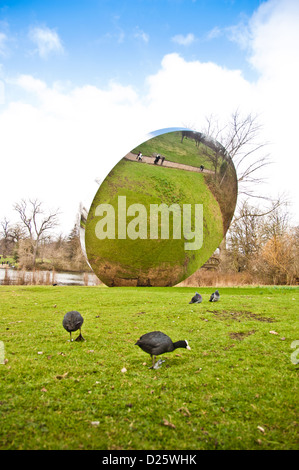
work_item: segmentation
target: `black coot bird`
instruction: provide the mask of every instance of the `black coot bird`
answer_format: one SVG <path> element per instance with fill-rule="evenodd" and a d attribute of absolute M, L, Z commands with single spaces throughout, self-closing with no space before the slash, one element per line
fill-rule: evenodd
<path fill-rule="evenodd" d="M 178 348 L 185 348 L 191 350 L 187 340 L 183 340 L 173 343 L 169 336 L 159 331 L 154 331 L 149 333 L 145 334 L 140 337 L 135 344 L 139 346 L 142 350 L 151 355 L 152 360 L 152 364 L 151 368 L 159 368 L 163 361 L 159 360 L 155 365 L 156 356 L 162 354 L 173 351 Z"/>
<path fill-rule="evenodd" d="M 65 315 L 62 322 L 64 329 L 70 333 L 70 341 L 72 341 L 72 337 L 71 339 L 72 332 L 76 331 L 80 328 L 80 334 L 76 339 L 75 341 L 83 341 L 84 339 L 82 335 L 81 334 L 81 328 L 84 320 L 80 313 L 77 311 L 70 311 L 65 314 Z"/>
<path fill-rule="evenodd" d="M 209 300 L 211 302 L 215 302 L 219 300 L 220 299 L 220 295 L 218 290 L 215 291 L 215 292 L 211 294 L 211 296 Z"/>
<path fill-rule="evenodd" d="M 197 303 L 201 303 L 202 301 L 202 297 L 197 291 L 195 295 L 194 295 L 189 303 L 190 304 Z"/>

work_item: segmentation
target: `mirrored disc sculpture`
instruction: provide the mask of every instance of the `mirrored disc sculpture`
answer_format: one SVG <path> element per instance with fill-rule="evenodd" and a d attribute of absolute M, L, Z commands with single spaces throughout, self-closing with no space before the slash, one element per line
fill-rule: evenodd
<path fill-rule="evenodd" d="M 182 129 L 171 131 L 165 130 L 155 132 L 146 140 L 122 157 L 99 186 L 89 210 L 81 213 L 80 232 L 83 247 L 90 266 L 101 281 L 108 286 L 173 286 L 184 280 L 204 265 L 219 246 L 228 229 L 235 210 L 238 190 L 236 171 L 232 160 L 223 146 L 209 136 L 190 130 Z"/>

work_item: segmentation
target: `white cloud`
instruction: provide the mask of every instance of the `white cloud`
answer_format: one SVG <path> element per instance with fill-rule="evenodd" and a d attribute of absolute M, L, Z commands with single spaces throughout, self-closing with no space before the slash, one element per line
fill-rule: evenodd
<path fill-rule="evenodd" d="M 282 1 L 272 0 L 261 6 L 253 16 L 250 22 L 251 39 L 250 44 L 251 54 L 250 61 L 255 68 L 264 76 L 269 77 L 274 77 L 282 76 L 286 78 L 290 73 L 294 74 L 298 84 L 299 66 L 298 61 L 299 39 L 299 2 L 296 0 L 286 0 Z"/>
<path fill-rule="evenodd" d="M 207 37 L 208 40 L 214 39 L 220 37 L 222 34 L 222 30 L 217 26 L 213 28 L 209 31 L 206 37 Z"/>
<path fill-rule="evenodd" d="M 229 70 L 211 62 L 203 63 L 199 61 L 186 62 L 180 55 L 173 53 L 165 56 L 162 61 L 160 70 L 147 79 L 149 90 L 147 98 L 151 114 L 176 121 L 180 126 L 184 122 L 192 122 L 198 125 L 202 125 L 205 117 L 211 113 L 226 116 L 242 102 L 245 110 L 250 108 L 252 90 L 250 85 L 243 77 L 239 70 Z"/>
<path fill-rule="evenodd" d="M 45 27 L 36 27 L 30 29 L 29 33 L 29 37 L 32 42 L 37 46 L 36 52 L 38 53 L 41 58 L 46 58 L 49 54 L 54 53 L 62 53 L 64 49 L 62 45 L 61 41 L 56 31 L 52 29 Z"/>
<path fill-rule="evenodd" d="M 248 48 L 250 43 L 250 30 L 247 23 L 241 22 L 236 25 L 234 25 L 224 28 L 223 33 L 227 36 L 230 41 L 235 42 L 244 50 Z"/>
<path fill-rule="evenodd" d="M 0 80 L 0 105 L 4 104 L 5 100 L 5 87 L 4 82 Z"/>
<path fill-rule="evenodd" d="M 135 34 L 134 32 L 134 37 L 138 39 L 141 39 L 143 42 L 148 43 L 149 41 L 149 35 L 142 30 L 138 28 L 137 27 Z"/>
<path fill-rule="evenodd" d="M 184 46 L 188 46 L 194 42 L 195 41 L 195 37 L 193 33 L 188 33 L 186 36 L 179 34 L 172 37 L 172 41 L 180 45 Z"/>
<path fill-rule="evenodd" d="M 33 77 L 32 76 L 23 74 L 16 78 L 13 82 L 27 92 L 39 94 L 46 90 L 46 84 L 42 81 Z"/>
<path fill-rule="evenodd" d="M 80 201 L 90 204 L 97 188 L 94 182 L 96 177 L 104 178 L 110 169 L 132 148 L 140 142 L 135 140 L 142 127 L 138 114 L 139 106 L 136 94 L 131 87 L 124 87 L 112 82 L 106 91 L 92 86 L 73 88 L 67 93 L 61 92 L 54 87 L 48 87 L 45 83 L 30 76 L 23 75 L 16 80 L 14 85 L 32 95 L 32 99 L 12 102 L 0 115 L 1 138 L 0 143 L 0 151 L 5 163 L 5 174 L 14 176 L 7 180 L 8 185 L 0 184 L 1 214 L 10 214 L 13 203 L 24 197 L 37 197 L 44 201 L 48 207 L 60 207 L 63 213 L 61 219 L 63 231 L 72 228 Z M 127 127 L 128 122 L 133 129 Z M 13 188 L 9 182 L 13 181 Z"/>
<path fill-rule="evenodd" d="M 296 136 L 298 132 L 298 119 L 299 97 L 298 91 L 299 75 L 299 4 L 297 0 L 269 0 L 260 6 L 249 22 L 249 61 L 259 74 L 259 78 L 256 84 L 257 101 L 256 106 L 262 113 L 265 133 L 272 144 L 271 148 L 273 156 L 276 160 L 277 164 L 273 169 L 271 176 L 272 183 L 281 191 L 286 190 L 295 205 L 299 199 L 297 174 L 299 170 L 296 152 Z M 297 223 L 299 223 L 299 214 L 297 214 Z"/>
<path fill-rule="evenodd" d="M 2 32 L 0 32 L 0 55 L 5 57 L 6 53 L 7 44 L 6 44 L 8 39 L 6 34 Z"/>

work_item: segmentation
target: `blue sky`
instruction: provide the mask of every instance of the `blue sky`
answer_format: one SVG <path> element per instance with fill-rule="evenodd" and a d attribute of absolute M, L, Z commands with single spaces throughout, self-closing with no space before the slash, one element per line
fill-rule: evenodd
<path fill-rule="evenodd" d="M 1 208 L 0 220 L 5 215 L 13 219 L 12 205 L 22 197 L 38 197 L 48 206 L 61 207 L 63 230 L 69 230 L 72 226 L 79 203 L 89 204 L 97 188 L 93 183 L 96 177 L 102 179 L 124 154 L 141 142 L 143 137 L 157 129 L 176 127 L 191 127 L 202 132 L 208 115 L 215 115 L 221 124 L 227 123 L 232 112 L 238 109 L 245 114 L 259 114 L 263 129 L 262 140 L 270 143 L 269 151 L 273 164 L 266 175 L 269 181 L 264 191 L 274 196 L 286 192 L 291 202 L 291 210 L 295 223 L 299 223 L 297 202 L 299 197 L 297 180 L 294 169 L 298 165 L 291 139 L 287 136 L 297 134 L 297 123 L 299 68 L 299 2 L 295 0 L 146 0 L 124 1 L 109 0 L 67 1 L 8 1 L 0 1 L 0 115 L 2 171 L 13 176 L 0 186 Z"/>
<path fill-rule="evenodd" d="M 133 84 L 138 87 L 142 87 L 144 78 L 158 67 L 162 57 L 168 53 L 176 52 L 183 53 L 186 60 L 214 61 L 220 65 L 232 68 L 241 68 L 248 77 L 254 72 L 247 62 L 246 56 L 238 44 L 230 39 L 229 29 L 243 22 L 247 22 L 255 9 L 261 2 L 253 0 L 230 1 L 154 0 L 120 1 L 111 0 L 65 1 L 13 1 L 1 2 L 1 30 L 7 36 L 4 69 L 9 73 L 30 73 L 45 81 L 68 80 L 77 85 L 88 83 L 103 86 L 112 78 L 125 84 Z M 58 35 L 60 47 L 47 50 L 41 58 L 31 32 L 36 28 L 49 30 Z"/>

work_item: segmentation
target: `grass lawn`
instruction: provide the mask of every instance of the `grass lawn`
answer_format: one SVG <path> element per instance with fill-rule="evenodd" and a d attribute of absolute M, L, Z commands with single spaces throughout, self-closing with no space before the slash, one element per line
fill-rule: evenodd
<path fill-rule="evenodd" d="M 298 314 L 299 289 L 290 287 L 220 288 L 221 301 L 215 304 L 208 301 L 212 288 L 198 288 L 204 299 L 202 304 L 192 306 L 188 303 L 196 289 L 192 288 L 108 288 L 104 287 L 0 286 L 0 338 L 5 348 L 5 364 L 0 364 L 0 449 L 117 449 L 134 450 L 187 449 L 298 449 L 298 366 L 291 361 L 292 342 L 299 339 Z M 174 340 L 187 339 L 192 351 L 180 349 L 161 357 L 166 360 L 158 371 L 150 369 L 151 357 L 134 344 L 139 336 L 153 330 L 162 330 Z M 85 342 L 68 342 L 69 334 L 61 327 L 64 313 L 73 309 L 79 310 L 85 319 L 82 331 Z"/>

